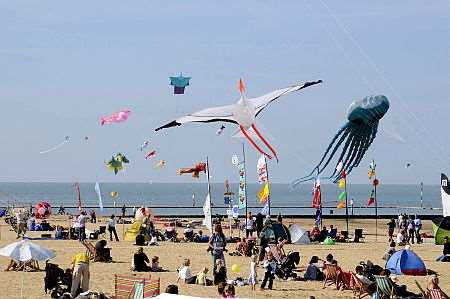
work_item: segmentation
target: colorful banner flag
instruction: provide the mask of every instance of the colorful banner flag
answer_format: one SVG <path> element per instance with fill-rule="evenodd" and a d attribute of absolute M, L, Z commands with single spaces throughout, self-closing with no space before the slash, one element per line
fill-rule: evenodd
<path fill-rule="evenodd" d="M 257 196 L 260 202 L 261 203 L 265 204 L 268 201 L 270 194 L 269 184 L 267 183 L 265 183 L 265 184 L 258 193 Z"/>
<path fill-rule="evenodd" d="M 346 180 L 343 178 L 339 180 L 338 183 L 338 188 L 341 189 L 345 189 L 346 185 Z"/>
<path fill-rule="evenodd" d="M 239 173 L 239 184 L 238 197 L 238 201 L 239 209 L 245 209 L 247 204 L 246 191 L 246 180 L 245 167 L 245 163 L 241 161 L 238 165 Z"/>
<path fill-rule="evenodd" d="M 375 203 L 375 200 L 374 195 L 375 191 L 373 188 L 372 190 L 368 200 L 368 206 L 369 206 Z"/>
<path fill-rule="evenodd" d="M 321 193 L 320 180 L 319 176 L 317 176 L 314 183 L 313 192 L 312 208 L 320 209 L 321 207 Z"/>
<path fill-rule="evenodd" d="M 316 212 L 315 222 L 316 226 L 320 226 L 322 222 L 322 213 L 321 209 L 317 209 Z"/>
<path fill-rule="evenodd" d="M 267 165 L 265 156 L 261 156 L 258 160 L 257 165 L 257 169 L 258 181 L 260 184 L 267 183 L 268 179 L 267 172 Z"/>
<path fill-rule="evenodd" d="M 262 215 L 269 215 L 269 207 L 268 202 L 267 202 L 262 209 L 261 212 Z"/>
<path fill-rule="evenodd" d="M 95 191 L 97 195 L 99 202 L 99 207 L 102 212 L 103 210 L 103 206 L 101 192 L 100 187 L 98 182 L 96 182 L 95 185 Z"/>
<path fill-rule="evenodd" d="M 338 197 L 339 200 L 341 201 L 345 200 L 346 194 L 346 192 L 344 191 L 340 193 Z"/>
<path fill-rule="evenodd" d="M 78 210 L 80 211 L 82 210 L 81 197 L 79 185 L 80 184 L 76 183 L 73 185 L 76 189 L 77 195 L 77 200 Z"/>

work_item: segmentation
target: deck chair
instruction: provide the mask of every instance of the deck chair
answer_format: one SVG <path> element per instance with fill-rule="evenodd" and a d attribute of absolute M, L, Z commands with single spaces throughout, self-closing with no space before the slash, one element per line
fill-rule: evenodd
<path fill-rule="evenodd" d="M 337 269 L 336 265 L 331 265 L 327 264 L 324 271 L 325 273 L 324 283 L 323 285 L 324 289 L 327 285 L 331 285 L 335 284 L 337 289 L 338 287 L 338 278 Z"/>
<path fill-rule="evenodd" d="M 274 260 L 278 263 L 276 264 L 280 264 L 283 262 L 286 257 L 276 244 L 272 244 L 270 245 L 269 246 L 270 252 L 272 253 Z"/>
<path fill-rule="evenodd" d="M 397 298 L 396 294 L 395 293 L 395 288 L 392 282 L 389 278 L 389 277 L 384 276 L 374 275 L 377 287 L 377 293 L 380 299 L 381 298 Z"/>
<path fill-rule="evenodd" d="M 338 271 L 337 275 L 338 283 L 338 288 L 343 291 L 344 290 L 350 290 L 352 289 L 351 284 L 351 272 Z"/>
<path fill-rule="evenodd" d="M 363 235 L 363 229 L 355 229 L 354 236 L 354 242 L 358 243 L 359 241 L 360 243 L 361 239 L 365 239 L 365 237 Z"/>
<path fill-rule="evenodd" d="M 101 226 L 103 225 L 99 226 L 98 235 L 100 235 L 104 238 L 106 238 L 106 226 Z"/>
<path fill-rule="evenodd" d="M 155 297 L 160 294 L 160 279 L 155 280 L 151 280 L 151 276 L 149 274 L 148 278 L 141 277 L 120 275 L 114 274 L 114 299 L 140 299 L 144 298 Z"/>
<path fill-rule="evenodd" d="M 444 298 L 442 294 L 440 289 L 431 289 L 433 290 L 428 290 L 427 297 L 425 298 L 430 299 L 442 299 Z"/>
<path fill-rule="evenodd" d="M 354 297 L 359 299 L 369 295 L 371 294 L 371 292 L 366 285 L 364 285 L 356 275 L 356 274 L 352 272 L 351 275 L 350 282 L 350 286 L 353 292 Z"/>
<path fill-rule="evenodd" d="M 95 246 L 91 243 L 85 240 L 86 241 L 82 242 L 83 245 L 86 249 L 86 255 L 90 257 L 89 258 L 95 262 L 96 260 L 96 251 Z"/>

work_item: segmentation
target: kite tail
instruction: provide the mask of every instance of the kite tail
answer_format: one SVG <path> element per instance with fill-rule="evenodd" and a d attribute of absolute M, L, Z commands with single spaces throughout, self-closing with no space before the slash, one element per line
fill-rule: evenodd
<path fill-rule="evenodd" d="M 268 159 L 272 159 L 272 157 L 261 149 L 251 138 L 246 131 L 241 125 L 240 128 L 240 129 L 243 134 L 246 138 L 253 146 L 256 150 L 258 150 L 261 154 L 265 155 Z"/>
<path fill-rule="evenodd" d="M 254 124 L 252 124 L 252 127 L 254 131 L 257 135 L 262 141 L 269 149 L 273 154 L 277 161 L 278 162 L 279 160 L 276 152 L 273 148 L 260 133 Z"/>
<path fill-rule="evenodd" d="M 107 119 L 103 117 L 101 117 L 100 120 L 100 124 L 103 126 L 107 121 Z"/>

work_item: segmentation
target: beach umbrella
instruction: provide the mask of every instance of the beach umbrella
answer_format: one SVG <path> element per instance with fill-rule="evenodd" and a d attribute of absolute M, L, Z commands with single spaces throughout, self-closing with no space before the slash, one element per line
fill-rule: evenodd
<path fill-rule="evenodd" d="M 433 233 L 435 240 L 435 244 L 438 245 L 442 245 L 444 242 L 444 237 L 447 237 L 446 236 L 450 238 L 450 216 L 446 216 L 448 217 L 440 217 L 432 219 L 432 225 Z"/>
<path fill-rule="evenodd" d="M 23 262 L 31 260 L 42 261 L 50 259 L 56 256 L 51 250 L 31 242 L 25 238 L 24 240 L 10 244 L 0 249 L 0 255 L 4 256 L 9 257 L 14 260 Z"/>
<path fill-rule="evenodd" d="M 412 250 L 403 249 L 394 253 L 387 262 L 385 268 L 389 270 L 392 274 L 401 275 L 423 276 L 427 275 L 427 270 L 424 263 L 420 257 Z"/>
<path fill-rule="evenodd" d="M 26 239 L 10 244 L 0 249 L 0 255 L 5 256 L 17 261 L 24 262 L 32 260 L 38 261 L 42 261 L 50 259 L 55 257 L 55 254 L 50 250 L 46 248 L 31 242 L 27 239 Z M 23 298 L 23 291 L 24 279 L 22 274 L 21 294 L 21 298 Z M 25 267 L 23 267 L 23 268 L 25 272 Z"/>

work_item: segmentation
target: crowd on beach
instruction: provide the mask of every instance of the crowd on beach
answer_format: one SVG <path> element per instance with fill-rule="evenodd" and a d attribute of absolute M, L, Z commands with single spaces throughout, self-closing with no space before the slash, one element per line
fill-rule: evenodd
<path fill-rule="evenodd" d="M 324 287 L 330 282 L 334 283 L 337 289 L 354 289 L 356 285 L 372 296 L 377 290 L 376 276 L 383 277 L 391 283 L 397 295 L 412 298 L 421 298 L 421 294 L 414 294 L 398 283 L 389 270 L 370 262 L 358 264 L 353 270 L 347 271 L 341 268 L 337 260 L 331 252 L 323 259 L 316 255 L 310 257 L 308 265 L 304 268 L 297 267 L 300 257 L 295 261 L 295 253 L 285 253 L 284 246 L 289 240 L 281 238 L 268 240 L 262 232 L 264 227 L 273 223 L 282 223 L 283 219 L 280 213 L 276 221 L 259 213 L 255 216 L 248 212 L 244 228 L 245 236 L 234 239 L 227 238 L 223 232 L 220 217 L 215 220 L 214 230 L 211 236 L 203 235 L 203 231 L 194 229 L 197 223 L 193 222 L 184 226 L 180 237 L 177 231 L 178 223 L 174 221 L 168 223 L 162 230 L 157 228 L 150 217 L 144 218 L 135 242 L 138 247 L 131 257 L 131 270 L 137 272 L 165 272 L 170 271 L 161 266 L 159 257 L 155 255 L 149 258 L 144 250 L 144 246 L 156 246 L 163 241 L 180 242 L 194 242 L 205 243 L 207 253 L 211 258 L 211 265 L 202 265 L 199 272 L 194 275 L 191 270 L 191 258 L 185 257 L 177 271 L 177 283 L 194 284 L 204 286 L 217 286 L 219 298 L 236 298 L 236 287 L 249 285 L 254 292 L 258 283 L 261 290 L 274 288 L 276 278 L 303 281 L 323 281 Z M 396 246 L 405 246 L 405 249 L 410 250 L 409 244 L 424 242 L 420 233 L 422 226 L 421 220 L 417 217 L 403 214 L 387 223 L 389 247 L 382 258 L 387 261 L 396 251 Z M 70 282 L 70 297 L 67 293 L 64 298 L 77 298 L 81 292 L 89 291 L 90 270 L 89 265 L 91 258 L 88 253 L 83 252 L 75 255 L 71 262 L 72 267 L 64 270 L 64 275 Z M 89 215 L 82 210 L 79 215 L 73 218 L 72 228 L 78 240 L 84 244 L 89 236 L 86 232 L 86 222 L 97 223 L 95 212 Z M 338 241 L 346 236 L 339 234 L 333 225 L 321 227 L 315 225 L 308 233 L 311 242 L 321 242 L 328 238 Z M 233 265 L 227 268 L 225 254 L 243 256 L 248 258 L 249 275 L 247 279 L 240 278 L 232 279 L 226 269 L 230 269 L 234 273 L 240 273 L 239 265 Z M 97 241 L 94 247 L 95 254 L 94 261 L 111 262 L 113 258 L 106 240 L 102 239 Z M 27 229 L 34 220 L 34 216 L 21 211 L 16 214 L 17 226 L 17 238 L 24 236 Z M 118 222 L 115 215 L 111 215 L 106 222 L 110 241 L 120 242 L 115 228 Z M 5 271 L 36 267 L 32 262 L 24 263 L 11 260 Z M 439 290 L 444 298 L 449 298 L 439 287 L 439 278 L 435 275 L 430 275 L 427 290 Z M 443 253 L 437 261 L 450 261 L 450 244 L 448 238 L 445 238 Z M 178 294 L 178 285 L 169 285 L 165 291 Z M 55 232 L 55 238 L 61 237 L 63 230 L 62 226 L 58 225 Z M 235 243 L 234 249 L 229 251 L 230 243 Z M 302 276 L 294 272 L 304 271 Z M 395 228 L 398 232 L 394 238 Z"/>

